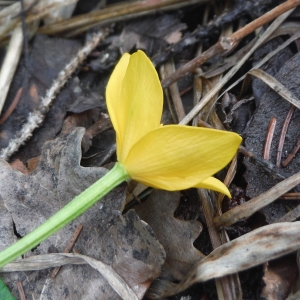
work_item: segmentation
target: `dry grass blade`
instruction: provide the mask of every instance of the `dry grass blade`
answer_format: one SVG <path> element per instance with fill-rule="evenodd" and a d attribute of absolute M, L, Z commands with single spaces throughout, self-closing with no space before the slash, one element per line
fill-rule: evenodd
<path fill-rule="evenodd" d="M 14 30 L 8 48 L 6 55 L 1 68 L 0 77 L 0 88 L 1 92 L 0 97 L 0 115 L 3 108 L 10 85 L 12 80 L 20 58 L 22 52 L 23 38 L 22 30 L 20 26 L 17 26 Z"/>
<path fill-rule="evenodd" d="M 254 69 L 250 71 L 247 73 L 253 75 L 256 77 L 260 79 L 276 92 L 282 97 L 299 109 L 300 109 L 300 100 L 295 97 L 287 88 L 273 77 L 260 69 Z"/>
<path fill-rule="evenodd" d="M 294 209 L 275 221 L 274 223 L 291 222 L 295 221 L 296 220 L 300 217 L 300 205 L 299 205 L 294 208 Z"/>
<path fill-rule="evenodd" d="M 239 69 L 248 59 L 258 47 L 260 47 L 269 37 L 281 24 L 292 12 L 294 10 L 290 10 L 277 18 L 268 28 L 261 37 L 255 44 L 252 48 L 238 63 L 238 64 L 231 69 L 218 84 L 213 87 L 208 93 L 199 103 L 199 104 L 194 107 L 180 123 L 181 124 L 186 124 L 190 122 L 203 108 L 220 90 L 228 81 L 228 80 L 234 76 L 234 75 Z"/>
<path fill-rule="evenodd" d="M 300 173 L 296 173 L 296 174 L 284 180 L 276 185 L 272 188 L 256 197 L 250 200 L 246 203 L 240 206 L 236 207 L 220 216 L 214 219 L 214 222 L 217 227 L 224 226 L 229 226 L 240 220 L 248 217 L 255 213 L 255 212 L 268 205 L 293 188 L 299 184 L 300 184 Z"/>
<path fill-rule="evenodd" d="M 163 298 L 181 292 L 197 282 L 202 282 L 244 270 L 253 267 L 262 263 L 294 251 L 300 248 L 300 238 L 299 234 L 300 226 L 300 221 L 293 223 L 286 223 L 274 224 L 262 227 L 240 237 L 216 249 L 205 258 L 187 275 L 186 279 L 178 284 L 167 284 L 164 282 L 152 285 L 150 291 L 153 300 L 158 296 Z"/>
<path fill-rule="evenodd" d="M 207 0 L 166 0 L 150 1 L 145 0 L 143 1 L 133 1 L 130 3 L 126 2 L 121 4 L 112 5 L 104 9 L 77 16 L 65 21 L 57 22 L 51 25 L 42 27 L 39 32 L 46 34 L 50 34 L 54 35 L 68 33 L 67 36 L 69 36 L 83 32 L 92 27 L 99 25 L 110 24 L 117 21 L 122 21 L 142 16 L 146 14 L 157 12 L 157 10 L 176 9 L 189 5 L 203 3 L 207 2 Z"/>
<path fill-rule="evenodd" d="M 267 131 L 266 137 L 263 150 L 263 159 L 268 160 L 269 160 L 270 156 L 270 151 L 273 138 L 276 126 L 277 121 L 276 118 L 272 118 L 269 123 L 269 125 Z"/>
<path fill-rule="evenodd" d="M 102 262 L 87 256 L 78 254 L 68 254 L 59 253 L 55 254 L 49 254 L 30 257 L 25 259 L 20 262 L 15 262 L 8 264 L 4 267 L 0 269 L 0 272 L 9 272 L 22 271 L 37 270 L 41 270 L 49 268 L 56 267 L 68 264 L 89 264 L 93 268 L 97 270 L 108 282 L 115 291 L 119 294 L 122 299 L 131 300 L 138 300 L 137 296 L 130 288 L 124 280 L 116 273 L 112 267 L 103 263 Z"/>

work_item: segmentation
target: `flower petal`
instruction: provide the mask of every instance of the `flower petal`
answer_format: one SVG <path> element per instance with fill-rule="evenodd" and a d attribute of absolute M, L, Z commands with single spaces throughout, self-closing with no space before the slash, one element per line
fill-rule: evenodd
<path fill-rule="evenodd" d="M 150 59 L 140 50 L 130 56 L 126 72 L 124 76 L 124 66 L 126 66 L 126 62 L 123 61 L 123 57 L 117 66 L 112 76 L 112 83 L 108 85 L 107 98 L 110 115 L 112 111 L 115 116 L 114 126 L 118 124 L 115 128 L 119 137 L 117 138 L 118 148 L 118 161 L 122 163 L 126 158 L 133 145 L 146 134 L 150 131 L 160 126 L 163 103 L 163 94 L 161 85 L 156 71 Z M 121 84 L 117 80 L 121 80 L 122 76 L 124 77 Z M 119 88 L 120 92 L 111 90 Z M 128 60 L 127 55 L 124 59 Z M 117 97 L 119 99 L 111 99 Z M 119 67 L 120 62 L 121 66 Z"/>
<path fill-rule="evenodd" d="M 114 70 L 108 82 L 106 90 L 106 102 L 108 111 L 114 128 L 116 132 L 117 138 L 117 156 L 122 148 L 122 141 L 121 136 L 123 136 L 122 130 L 124 126 L 122 118 L 122 113 L 124 109 L 124 103 L 121 98 L 121 93 L 123 80 L 125 76 L 128 65 L 129 64 L 130 56 L 127 52 L 121 58 Z"/>
<path fill-rule="evenodd" d="M 227 187 L 219 180 L 213 177 L 210 177 L 206 179 L 195 185 L 194 187 L 200 188 L 213 190 L 221 193 L 227 195 L 230 199 L 231 197 L 231 195 Z"/>
<path fill-rule="evenodd" d="M 195 186 L 200 182 L 208 178 L 227 165 L 235 154 L 239 145 L 242 140 L 240 136 L 234 133 L 211 129 L 174 125 L 170 125 L 154 129 L 146 135 L 133 146 L 126 160 L 123 164 L 130 175 L 133 179 L 150 186 L 168 190 L 177 190 L 189 188 Z"/>

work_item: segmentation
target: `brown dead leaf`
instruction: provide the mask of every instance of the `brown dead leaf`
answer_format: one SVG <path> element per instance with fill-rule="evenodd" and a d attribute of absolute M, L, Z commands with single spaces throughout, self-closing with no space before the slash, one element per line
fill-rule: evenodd
<path fill-rule="evenodd" d="M 121 276 L 141 299 L 153 279 L 158 276 L 165 257 L 163 248 L 157 241 L 150 227 L 139 219 L 134 211 L 130 211 L 123 216 L 121 212 L 123 208 L 125 199 L 125 186 L 121 185 L 110 193 L 85 213 L 24 256 L 57 252 L 62 252 L 79 223 L 83 224 L 83 229 L 74 247 L 77 252 L 89 256 L 113 267 L 116 272 Z M 2 231 L 0 248 L 4 248 L 15 239 L 12 230 L 11 218 L 14 222 L 19 235 L 24 236 L 43 222 L 78 194 L 107 172 L 105 168 L 85 168 L 80 166 L 81 148 L 81 140 L 84 134 L 84 128 L 77 128 L 69 134 L 45 143 L 39 165 L 30 175 L 25 175 L 12 169 L 9 164 L 2 160 L 0 172 L 0 198 L 3 203 L 1 213 L 8 212 L 0 219 Z M 67 296 L 71 299 L 99 299 L 99 295 L 104 299 L 118 299 L 117 295 L 104 278 L 95 270 L 87 265 L 81 266 L 74 266 L 70 265 L 62 268 L 56 279 L 50 279 L 48 270 L 30 273 L 22 272 L 0 275 L 15 295 L 17 293 L 15 284 L 16 280 L 21 280 L 26 293 L 40 299 L 61 299 Z"/>
<path fill-rule="evenodd" d="M 296 278 L 297 274 L 297 266 L 295 263 L 295 255 L 290 255 L 270 262 L 265 264 L 264 272 L 265 272 L 263 279 L 265 285 L 260 296 L 266 300 L 285 300 L 289 294 L 292 288 Z"/>
<path fill-rule="evenodd" d="M 153 190 L 149 198 L 143 203 L 135 207 L 135 209 L 140 218 L 148 223 L 155 233 L 157 238 L 163 246 L 166 252 L 166 259 L 163 268 L 163 272 L 161 276 L 166 279 L 172 279 L 181 280 L 187 273 L 193 265 L 205 256 L 193 246 L 193 243 L 202 231 L 202 225 L 197 221 L 185 221 L 179 220 L 174 217 L 174 213 L 179 204 L 180 198 L 180 192 L 170 192 L 159 190 Z"/>

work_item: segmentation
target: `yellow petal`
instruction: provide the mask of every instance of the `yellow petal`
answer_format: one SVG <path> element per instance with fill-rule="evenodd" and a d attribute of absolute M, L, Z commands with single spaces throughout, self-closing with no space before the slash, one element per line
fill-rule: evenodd
<path fill-rule="evenodd" d="M 118 150 L 117 154 L 119 162 L 124 162 L 132 146 L 142 137 L 150 131 L 160 126 L 160 122 L 163 104 L 163 94 L 158 75 L 151 61 L 141 50 L 130 56 L 128 65 L 124 61 L 128 59 L 127 55 L 123 62 L 123 57 L 117 66 L 112 76 L 112 83 L 108 85 L 106 94 L 110 115 L 112 111 L 114 121 L 114 125 L 117 135 Z M 124 67 L 127 67 L 126 73 L 124 77 Z M 115 91 L 111 89 L 119 89 L 120 92 Z M 123 78 L 121 84 L 118 82 Z"/>
<path fill-rule="evenodd" d="M 222 182 L 217 179 L 213 177 L 210 177 L 206 179 L 195 185 L 194 187 L 208 189 L 216 191 L 226 195 L 230 198 L 231 198 L 231 195 L 228 189 Z"/>
<path fill-rule="evenodd" d="M 123 107 L 124 103 L 121 98 L 122 83 L 125 76 L 128 65 L 129 64 L 130 56 L 127 52 L 121 58 L 114 70 L 108 82 L 106 90 L 106 102 L 108 111 L 117 136 L 117 156 L 122 146 L 122 140 L 120 137 L 124 135 L 122 132 L 123 126 L 123 122 L 120 122 L 121 118 L 121 114 L 124 109 Z"/>
<path fill-rule="evenodd" d="M 208 178 L 227 165 L 234 156 L 241 141 L 241 137 L 234 133 L 204 128 L 198 128 L 186 126 L 173 125 L 169 125 L 151 131 L 133 146 L 126 160 L 123 164 L 132 178 L 144 184 L 154 187 L 169 190 L 179 190 L 189 188 L 195 186 L 200 182 Z"/>

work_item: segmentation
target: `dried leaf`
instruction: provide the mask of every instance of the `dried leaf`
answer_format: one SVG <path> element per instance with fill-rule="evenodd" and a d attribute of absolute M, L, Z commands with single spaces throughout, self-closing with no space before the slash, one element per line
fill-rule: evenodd
<path fill-rule="evenodd" d="M 178 284 L 174 284 L 166 281 L 157 281 L 153 283 L 147 294 L 151 299 L 158 299 L 179 293 L 197 282 L 203 282 L 212 279 L 235 273 L 252 267 L 294 251 L 300 248 L 300 238 L 299 234 L 300 226 L 300 222 L 288 223 L 273 224 L 265 226 L 255 230 L 223 245 L 212 252 L 205 258 L 187 275 L 185 279 Z"/>
<path fill-rule="evenodd" d="M 290 256 L 286 256 L 276 260 L 266 263 L 265 268 L 265 273 L 263 279 L 265 285 L 260 296 L 264 299 L 271 300 L 285 300 L 289 294 L 294 284 L 297 274 L 297 266 L 295 263 L 295 255 Z"/>
<path fill-rule="evenodd" d="M 113 267 L 116 272 L 121 276 L 141 299 L 153 279 L 159 275 L 165 256 L 163 248 L 157 241 L 150 227 L 139 219 L 133 210 L 122 216 L 121 212 L 125 201 L 125 192 L 124 185 L 115 189 L 89 210 L 51 237 L 42 243 L 35 249 L 24 256 L 29 256 L 37 254 L 62 251 L 79 223 L 83 224 L 83 229 L 74 247 L 82 254 L 89 256 Z M 18 233 L 23 236 L 43 222 L 78 194 L 107 172 L 105 168 L 84 168 L 79 165 L 81 154 L 81 140 L 85 129 L 77 128 L 68 135 L 45 143 L 40 162 L 36 170 L 29 175 L 25 175 L 12 169 L 6 161 L 1 161 L 0 178 L 0 197 L 4 208 L 10 213 L 5 215 L 7 224 L 1 226 L 10 234 L 5 234 L 1 241 L 0 247 L 4 248 L 13 238 L 10 214 L 14 222 Z M 13 282 L 17 280 L 22 280 L 25 292 L 44 299 L 62 299 L 66 290 L 71 298 L 98 299 L 99 294 L 103 295 L 103 299 L 118 299 L 117 295 L 109 285 L 105 279 L 101 277 L 97 271 L 87 266 L 67 266 L 62 268 L 55 280 L 48 278 L 48 271 L 34 272 L 25 276 L 24 272 L 12 273 L 2 277 L 15 294 Z"/>
<path fill-rule="evenodd" d="M 203 229 L 200 223 L 196 221 L 185 221 L 179 220 L 174 217 L 174 213 L 179 204 L 180 198 L 180 193 L 176 192 L 170 192 L 158 190 L 153 190 L 149 198 L 143 203 L 135 207 L 135 209 L 140 218 L 147 222 L 150 225 L 159 241 L 163 246 L 166 252 L 166 259 L 163 268 L 162 278 L 181 280 L 195 263 L 203 258 L 205 256 L 193 246 L 193 243 Z"/>

